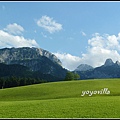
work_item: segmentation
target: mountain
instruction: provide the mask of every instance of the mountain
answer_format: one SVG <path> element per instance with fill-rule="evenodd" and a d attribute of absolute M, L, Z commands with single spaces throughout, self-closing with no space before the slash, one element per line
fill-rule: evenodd
<path fill-rule="evenodd" d="M 40 71 L 31 71 L 28 67 L 21 65 L 17 64 L 5 65 L 7 64 L 0 63 L 0 78 L 9 78 L 13 76 L 19 78 L 31 78 L 38 79 L 38 78 L 42 80 L 49 81 L 56 81 L 61 80 L 59 77 L 48 74 L 41 73 Z"/>
<path fill-rule="evenodd" d="M 93 67 L 89 65 L 86 64 L 82 64 L 78 66 L 74 71 L 85 71 L 93 69 Z"/>
<path fill-rule="evenodd" d="M 21 65 L 26 67 L 32 72 L 34 72 L 34 77 L 36 73 L 36 76 L 41 76 L 39 75 L 38 74 L 38 73 L 40 74 L 44 74 L 45 77 L 45 75 L 49 76 L 53 76 L 58 79 L 60 80 L 64 79 L 66 74 L 67 70 L 62 67 L 61 65 L 61 61 L 53 54 L 47 51 L 40 48 L 35 48 L 23 47 L 21 48 L 8 48 L 0 49 L 0 63 L 3 63 L 7 65 L 15 65 L 13 64 Z"/>
<path fill-rule="evenodd" d="M 113 59 L 107 59 L 104 64 L 105 65 L 99 66 L 101 67 L 96 67 L 96 68 L 84 71 L 72 71 L 79 74 L 81 79 L 90 79 L 105 78 L 120 78 L 120 62 L 118 61 L 115 62 L 115 63 L 111 60 Z"/>
<path fill-rule="evenodd" d="M 113 63 L 112 58 L 111 60 L 110 58 L 106 60 L 104 66 L 109 66 L 114 65 L 114 61 Z"/>
<path fill-rule="evenodd" d="M 62 65 L 61 61 L 53 54 L 47 51 L 40 48 L 36 48 L 32 47 L 33 48 L 27 47 L 22 47 L 20 48 L 8 48 L 0 49 L 0 63 L 4 63 L 9 64 L 14 63 L 14 61 L 19 61 L 17 60 L 21 61 L 24 60 L 39 59 L 41 58 L 41 56 L 47 57 L 48 58 L 55 63 L 60 64 L 58 65 Z"/>
<path fill-rule="evenodd" d="M 1 63 L 0 64 L 0 77 L 8 77 L 13 76 L 26 77 L 28 75 L 29 78 L 30 76 L 29 77 L 28 72 L 31 72 L 28 70 L 30 69 L 26 67 L 21 65 L 16 64 L 12 65 L 8 65 Z M 30 75 L 31 75 L 32 74 L 30 74 Z"/>

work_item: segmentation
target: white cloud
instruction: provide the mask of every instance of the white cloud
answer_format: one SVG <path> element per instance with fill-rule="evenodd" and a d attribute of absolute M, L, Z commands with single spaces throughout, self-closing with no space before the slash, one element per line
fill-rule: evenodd
<path fill-rule="evenodd" d="M 33 40 L 31 39 L 26 39 L 22 36 L 15 36 L 8 33 L 2 30 L 0 30 L 0 48 L 10 47 L 8 48 L 13 47 L 38 47 L 39 46 L 33 38 Z"/>
<path fill-rule="evenodd" d="M 17 35 L 21 34 L 24 30 L 24 28 L 16 23 L 12 23 L 14 24 L 10 24 L 5 27 L 7 28 L 4 28 L 5 31 L 11 34 Z"/>
<path fill-rule="evenodd" d="M 87 53 L 85 54 L 83 54 L 83 60 L 84 60 L 88 63 L 95 67 L 98 66 L 102 65 L 105 61 L 107 58 L 111 58 L 115 63 L 116 60 L 120 60 L 120 53 L 119 55 L 120 50 L 119 33 L 118 36 L 105 34 L 104 36 L 103 34 L 103 36 L 97 33 L 98 34 L 94 34 L 93 36 L 94 37 L 88 40 L 89 48 L 88 46 Z"/>
<path fill-rule="evenodd" d="M 74 70 L 74 68 L 75 68 L 80 64 L 81 60 L 82 59 L 76 56 L 72 56 L 71 54 L 63 53 L 58 53 L 60 52 L 56 53 L 52 53 L 54 54 L 61 60 L 62 64 L 63 67 L 69 70 Z"/>
<path fill-rule="evenodd" d="M 54 20 L 52 20 L 54 19 L 47 16 L 43 16 L 37 21 L 37 25 L 43 28 L 49 32 L 51 33 L 55 33 L 54 32 L 62 30 L 62 24 L 58 23 Z"/>
<path fill-rule="evenodd" d="M 81 64 L 86 64 L 90 65 L 94 67 L 97 67 L 103 65 L 106 59 L 111 58 L 114 62 L 118 60 L 119 62 L 120 60 L 120 34 L 119 32 L 118 36 L 105 34 L 106 35 L 101 35 L 97 33 L 95 33 L 92 38 L 88 40 L 88 42 L 87 53 L 82 54 L 82 57 L 79 57 L 64 53 L 53 53 L 61 60 L 64 67 L 70 70 L 72 70 L 77 69 L 75 68 Z"/>
<path fill-rule="evenodd" d="M 82 36 L 86 36 L 86 33 L 82 31 L 81 32 Z"/>

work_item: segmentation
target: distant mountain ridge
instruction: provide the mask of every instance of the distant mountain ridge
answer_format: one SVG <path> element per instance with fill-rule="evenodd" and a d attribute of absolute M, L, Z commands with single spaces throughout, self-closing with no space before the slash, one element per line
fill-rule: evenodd
<path fill-rule="evenodd" d="M 32 77 L 38 77 L 42 79 L 47 79 L 49 82 L 49 78 L 53 79 L 53 81 L 62 80 L 64 79 L 68 70 L 62 67 L 62 64 L 60 60 L 53 54 L 48 51 L 44 50 L 40 48 L 35 48 L 24 47 L 20 48 L 8 48 L 0 49 L 0 73 L 1 71 L 0 77 L 5 77 L 11 75 L 26 76 L 25 73 L 26 73 L 29 78 L 29 74 Z M 101 66 L 94 68 L 91 66 L 86 64 L 82 64 L 77 67 L 73 72 L 77 73 L 80 75 L 80 79 L 85 79 L 104 78 L 120 78 L 120 63 L 119 61 L 113 62 L 112 59 L 108 58 L 110 59 L 106 59 L 105 63 Z M 17 67 L 17 73 L 14 69 Z M 6 69 L 10 69 L 9 70 L 8 72 L 4 72 L 8 70 Z M 22 72 L 20 72 L 19 68 L 20 66 L 21 71 Z M 13 73 L 10 71 L 15 71 L 14 73 Z M 4 68 L 5 66 L 5 70 Z M 19 71 L 20 73 L 19 75 Z"/>
<path fill-rule="evenodd" d="M 83 71 L 92 70 L 94 68 L 91 66 L 86 64 L 82 64 L 78 66 L 74 71 Z"/>
<path fill-rule="evenodd" d="M 115 63 L 111 60 L 113 59 L 108 58 L 110 59 L 106 59 L 105 63 L 101 66 L 97 67 L 93 69 L 89 69 L 85 71 L 81 70 L 83 71 L 78 71 L 74 70 L 73 72 L 78 73 L 79 74 L 81 79 L 89 79 L 104 78 L 120 78 L 120 62 L 118 61 L 115 62 Z"/>

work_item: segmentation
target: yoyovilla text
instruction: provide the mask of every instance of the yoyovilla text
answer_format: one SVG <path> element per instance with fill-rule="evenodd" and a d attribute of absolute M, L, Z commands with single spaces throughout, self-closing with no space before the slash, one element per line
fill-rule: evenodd
<path fill-rule="evenodd" d="M 83 91 L 82 92 L 81 96 L 84 96 L 86 94 L 90 96 L 92 96 L 94 94 L 110 94 L 110 90 L 107 89 L 109 88 L 104 88 L 100 90 L 89 91 L 91 90 Z"/>

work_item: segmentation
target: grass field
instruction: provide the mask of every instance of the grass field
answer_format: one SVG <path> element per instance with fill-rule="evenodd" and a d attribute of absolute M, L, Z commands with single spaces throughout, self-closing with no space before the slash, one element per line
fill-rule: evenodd
<path fill-rule="evenodd" d="M 55 82 L 39 84 L 20 87 L 11 88 L 3 89 L 0 90 L 0 118 L 120 118 L 120 79 L 98 79 L 94 80 L 85 80 L 73 81 Z M 95 94 L 91 96 L 86 95 L 81 97 L 82 91 L 92 90 L 94 90 L 92 91 L 104 89 L 102 88 L 107 88 L 110 90 L 110 94 Z"/>

